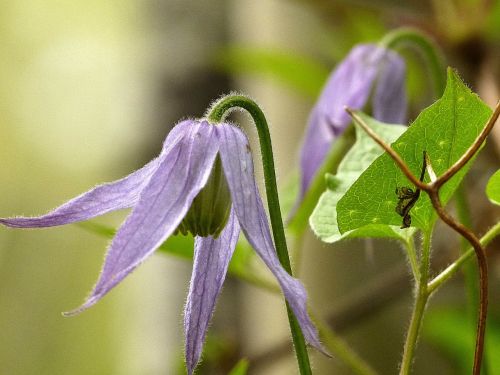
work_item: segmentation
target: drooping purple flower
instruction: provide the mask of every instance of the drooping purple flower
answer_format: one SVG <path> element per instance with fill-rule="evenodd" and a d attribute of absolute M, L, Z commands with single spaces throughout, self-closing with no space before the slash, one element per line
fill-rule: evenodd
<path fill-rule="evenodd" d="M 300 201 L 302 199 L 318 169 L 321 165 L 333 142 L 345 129 L 351 120 L 343 107 L 347 106 L 354 109 L 360 109 L 365 106 L 372 94 L 372 111 L 374 118 L 380 121 L 390 123 L 403 123 L 406 119 L 407 102 L 405 90 L 405 64 L 403 59 L 394 52 L 374 44 L 363 44 L 354 47 L 348 55 L 337 67 L 328 80 L 316 104 L 311 113 L 300 157 L 301 179 Z"/>
<path fill-rule="evenodd" d="M 73 315 L 83 311 L 96 303 L 149 256 L 155 251 L 158 246 L 177 230 L 195 232 L 194 266 L 185 311 L 184 326 L 186 341 L 186 361 L 189 374 L 193 372 L 199 360 L 208 325 L 241 229 L 249 242 L 276 278 L 289 304 L 294 311 L 306 340 L 313 346 L 322 350 L 317 333 L 307 313 L 305 289 L 299 281 L 288 274 L 279 263 L 271 236 L 267 217 L 254 178 L 253 163 L 247 136 L 234 126 L 224 123 L 213 125 L 206 121 L 188 120 L 180 123 L 171 131 L 165 141 L 160 155 L 141 169 L 120 180 L 99 186 L 69 201 L 46 215 L 31 218 L 23 217 L 0 219 L 0 223 L 10 227 L 27 228 L 56 226 L 89 219 L 107 212 L 133 206 L 132 211 L 120 228 L 108 249 L 101 274 L 93 290 L 82 306 L 66 314 Z M 229 191 L 225 198 L 218 193 L 220 186 L 225 186 Z M 191 213 L 192 208 L 199 209 L 202 214 L 197 217 Z M 204 211 L 199 205 L 206 204 L 209 200 L 209 211 Z M 218 216 L 216 225 L 212 225 L 211 216 Z M 197 198 L 203 195 L 203 203 L 199 203 Z"/>

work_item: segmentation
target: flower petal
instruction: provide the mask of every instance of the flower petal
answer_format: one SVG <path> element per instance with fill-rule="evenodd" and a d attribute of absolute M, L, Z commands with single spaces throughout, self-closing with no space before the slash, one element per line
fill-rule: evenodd
<path fill-rule="evenodd" d="M 327 82 L 317 104 L 322 112 L 327 114 L 332 127 L 332 131 L 337 135 L 340 134 L 351 121 L 344 108 L 346 106 L 356 109 L 361 109 L 366 103 L 371 93 L 373 84 L 378 74 L 380 61 L 384 58 L 386 49 L 373 44 L 362 44 L 354 47 L 348 55 L 337 67 Z"/>
<path fill-rule="evenodd" d="M 309 122 L 300 156 L 300 163 L 302 174 L 299 201 L 301 201 L 317 170 L 323 162 L 334 138 L 334 134 L 331 129 L 331 126 L 325 114 L 319 110 L 319 107 L 315 107 L 310 116 Z"/>
<path fill-rule="evenodd" d="M 217 126 L 217 132 L 220 138 L 220 155 L 224 171 L 231 194 L 234 209 L 238 218 L 241 228 L 247 239 L 277 279 L 289 304 L 297 319 L 306 340 L 320 351 L 324 351 L 319 341 L 318 334 L 307 313 L 307 297 L 305 289 L 299 280 L 292 277 L 284 270 L 279 261 L 275 250 L 269 229 L 268 220 L 261 201 L 254 177 L 253 164 L 247 137 L 238 129 L 230 125 L 222 124 Z"/>
<path fill-rule="evenodd" d="M 220 293 L 227 271 L 229 263 L 233 253 L 239 236 L 240 228 L 232 209 L 226 226 L 218 238 L 208 237 L 196 237 L 193 269 L 185 311 L 184 326 L 186 344 L 185 353 L 188 375 L 192 374 L 200 358 L 208 324 L 213 313 L 217 297 Z"/>
<path fill-rule="evenodd" d="M 341 134 L 351 121 L 344 108 L 346 106 L 356 109 L 362 108 L 366 103 L 372 90 L 372 86 L 378 74 L 380 61 L 384 58 L 386 50 L 375 45 L 365 44 L 354 47 L 346 58 L 336 68 L 328 80 L 309 119 L 306 136 L 301 149 L 300 161 L 301 167 L 301 189 L 297 204 L 301 201 L 317 171 L 323 162 L 334 139 Z"/>
<path fill-rule="evenodd" d="M 385 59 L 380 65 L 380 69 L 373 98 L 373 114 L 376 119 L 383 122 L 390 123 L 402 124 L 406 122 L 407 103 L 407 99 L 405 87 L 405 79 L 406 69 L 404 61 L 397 53 L 387 50 Z"/>
<path fill-rule="evenodd" d="M 165 143 L 164 148 L 160 156 L 154 159 L 137 171 L 117 181 L 100 185 L 81 195 L 69 201 L 45 215 L 37 217 L 28 217 L 0 218 L 0 223 L 9 227 L 26 228 L 33 228 L 57 226 L 85 220 L 104 214 L 111 211 L 130 207 L 136 204 L 143 189 L 146 186 L 165 156 L 169 151 L 179 140 L 179 136 L 182 130 L 188 125 L 188 120 L 176 126 L 169 134 Z"/>
<path fill-rule="evenodd" d="M 111 244 L 106 256 L 102 272 L 96 285 L 85 303 L 79 308 L 67 314 L 71 315 L 81 312 L 97 302 L 146 258 L 169 236 L 173 233 L 190 207 L 192 201 L 206 183 L 218 151 L 218 142 L 213 125 L 193 121 L 191 125 L 185 132 L 183 138 L 169 150 L 141 194 L 139 201 L 118 231 Z"/>

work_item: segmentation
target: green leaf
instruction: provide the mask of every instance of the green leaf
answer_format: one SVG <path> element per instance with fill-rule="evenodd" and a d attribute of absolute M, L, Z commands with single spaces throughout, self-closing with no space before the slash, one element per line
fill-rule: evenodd
<path fill-rule="evenodd" d="M 265 76 L 284 84 L 296 90 L 306 96 L 315 99 L 318 95 L 329 74 L 329 70 L 317 62 L 302 55 L 295 54 L 289 51 L 280 51 L 255 47 L 231 47 L 222 50 L 216 57 L 216 65 L 223 69 L 232 73 L 241 74 L 257 74 Z"/>
<path fill-rule="evenodd" d="M 321 195 L 326 190 L 326 185 L 324 176 L 328 173 L 336 172 L 341 162 L 350 148 L 351 148 L 354 142 L 354 126 L 349 126 L 335 141 L 332 145 L 323 163 L 317 172 L 302 200 L 296 209 L 287 227 L 287 229 L 299 237 L 306 228 L 310 217 Z"/>
<path fill-rule="evenodd" d="M 166 254 L 173 255 L 188 260 L 192 260 L 194 252 L 194 238 L 190 235 L 175 235 L 169 237 L 157 250 Z M 245 278 L 251 270 L 249 265 L 254 253 L 248 243 L 240 238 L 237 244 L 236 248 L 230 263 L 228 271 L 231 275 L 242 278 Z M 112 238 L 116 234 L 116 229 L 105 225 L 93 222 L 82 222 L 77 225 L 92 233 L 108 238 Z"/>
<path fill-rule="evenodd" d="M 248 360 L 242 358 L 230 372 L 228 375 L 246 375 L 247 373 L 248 367 L 249 365 Z"/>
<path fill-rule="evenodd" d="M 486 193 L 490 201 L 495 204 L 500 205 L 500 169 L 499 169 L 491 176 L 487 184 L 486 189 Z"/>
<path fill-rule="evenodd" d="M 192 236 L 175 235 L 170 237 L 157 249 L 162 252 L 167 253 L 186 259 L 192 259 L 193 255 L 194 241 Z M 88 231 L 111 239 L 116 234 L 116 229 L 105 225 L 88 221 L 90 222 L 84 222 L 78 223 L 78 226 Z"/>
<path fill-rule="evenodd" d="M 327 189 L 321 196 L 309 220 L 312 230 L 322 241 L 330 243 L 349 237 L 401 237 L 402 232 L 399 228 L 386 225 L 370 225 L 342 234 L 340 233 L 337 222 L 337 203 L 361 174 L 384 151 L 356 124 L 356 140 L 354 144 L 344 157 L 338 167 L 336 175 L 326 174 Z M 370 124 L 377 133 L 387 142 L 392 142 L 406 130 L 406 126 L 383 124 L 374 120 Z"/>
<path fill-rule="evenodd" d="M 442 98 L 422 112 L 404 134 L 393 143 L 392 147 L 402 158 L 415 176 L 419 176 L 422 168 L 423 151 L 427 151 L 430 161 L 435 172 L 439 176 L 458 160 L 469 147 L 483 128 L 492 111 L 480 100 L 478 96 L 470 91 L 453 70 L 449 69 L 447 86 Z M 386 152 L 372 163 L 369 167 L 350 188 L 337 204 L 337 218 L 340 232 L 342 233 L 376 223 L 398 226 L 402 225 L 402 218 L 394 211 L 399 200 L 395 192 L 396 187 L 406 186 L 415 189 Z M 427 194 L 422 193 L 411 211 L 412 225 L 427 232 L 431 229 L 436 216 Z M 470 161 L 451 179 L 441 188 L 440 195 L 443 206 L 449 201 L 471 164 Z M 374 121 L 367 116 L 363 116 L 370 127 Z"/>

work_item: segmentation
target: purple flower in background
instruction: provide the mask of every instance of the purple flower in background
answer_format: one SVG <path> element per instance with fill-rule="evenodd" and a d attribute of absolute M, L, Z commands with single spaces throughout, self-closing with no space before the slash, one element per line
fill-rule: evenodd
<path fill-rule="evenodd" d="M 372 93 L 372 112 L 375 119 L 389 123 L 403 123 L 406 119 L 407 102 L 405 90 L 405 64 L 402 58 L 394 52 L 383 47 L 372 44 L 362 44 L 354 47 L 349 54 L 337 67 L 328 80 L 317 102 L 310 115 L 308 126 L 300 156 L 301 178 L 301 187 L 299 200 L 302 199 L 318 169 L 321 165 L 333 142 L 345 129 L 351 120 L 343 107 L 347 106 L 357 110 L 365 106 Z"/>
<path fill-rule="evenodd" d="M 171 235 L 177 231 L 194 233 L 195 237 L 194 266 L 185 310 L 184 325 L 186 340 L 186 363 L 190 375 L 199 360 L 209 321 L 226 275 L 229 262 L 235 248 L 241 228 L 247 239 L 277 279 L 290 306 L 294 311 L 306 340 L 315 347 L 322 350 L 317 333 L 307 313 L 305 289 L 299 281 L 291 276 L 282 268 L 277 257 L 268 224 L 268 220 L 254 179 L 253 164 L 247 137 L 235 126 L 228 124 L 211 125 L 206 121 L 186 120 L 174 127 L 165 140 L 161 154 L 141 169 L 120 180 L 99 186 L 73 199 L 45 215 L 32 218 L 23 217 L 0 219 L 0 223 L 10 227 L 27 228 L 57 226 L 84 220 L 118 209 L 133 207 L 132 211 L 118 231 L 107 252 L 102 271 L 96 285 L 83 305 L 67 315 L 80 313 L 96 303 L 149 256 Z"/>

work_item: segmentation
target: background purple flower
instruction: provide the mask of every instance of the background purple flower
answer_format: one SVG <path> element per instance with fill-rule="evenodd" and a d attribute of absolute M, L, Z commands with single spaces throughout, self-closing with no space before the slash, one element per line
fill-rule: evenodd
<path fill-rule="evenodd" d="M 43 216 L 31 218 L 22 217 L 6 219 L 0 219 L 0 223 L 10 227 L 25 228 L 56 226 L 84 220 L 121 208 L 133 207 L 132 211 L 116 234 L 107 252 L 102 271 L 96 285 L 83 305 L 66 315 L 78 314 L 96 303 L 149 256 L 176 230 L 189 210 L 194 199 L 207 183 L 217 156 L 221 159 L 223 172 L 230 192 L 232 207 L 227 224 L 218 236 L 195 237 L 195 252 L 193 272 L 185 312 L 184 325 L 186 340 L 186 361 L 189 374 L 193 372 L 200 357 L 207 328 L 241 229 L 250 243 L 276 278 L 289 304 L 296 316 L 306 340 L 312 345 L 322 350 L 317 333 L 307 313 L 307 297 L 304 287 L 284 270 L 278 260 L 272 239 L 266 214 L 254 179 L 253 162 L 247 137 L 235 126 L 227 124 L 212 125 L 205 121 L 186 120 L 177 125 L 168 135 L 160 155 L 141 169 L 120 180 L 99 186 L 77 197 Z"/>
<path fill-rule="evenodd" d="M 301 184 L 299 200 L 302 199 L 318 169 L 321 165 L 333 142 L 337 136 L 342 133 L 351 121 L 343 107 L 347 106 L 356 109 L 360 109 L 365 106 L 372 93 L 372 112 L 374 117 L 381 121 L 391 123 L 402 123 L 406 121 L 407 102 L 405 88 L 405 64 L 402 58 L 394 52 L 374 44 L 363 44 L 354 47 L 348 55 L 337 67 L 328 80 L 317 102 L 310 115 L 304 142 L 300 153 Z"/>

